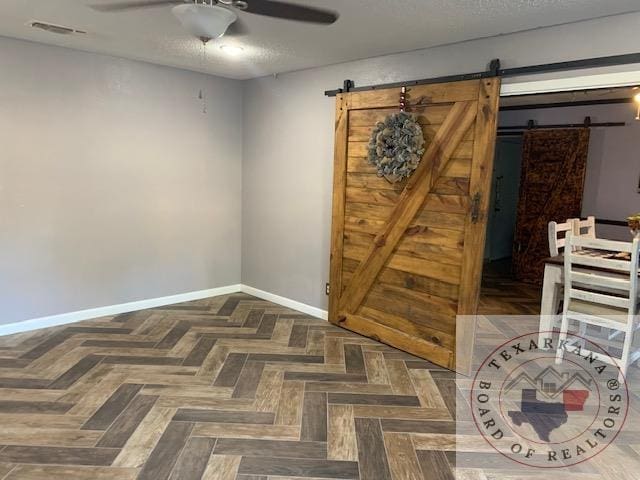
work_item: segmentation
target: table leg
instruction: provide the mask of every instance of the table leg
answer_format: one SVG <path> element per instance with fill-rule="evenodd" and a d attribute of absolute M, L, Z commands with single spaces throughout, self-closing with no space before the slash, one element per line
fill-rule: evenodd
<path fill-rule="evenodd" d="M 551 331 L 557 319 L 557 314 L 561 298 L 560 297 L 561 286 L 563 282 L 562 278 L 563 266 L 552 264 L 546 264 L 545 266 L 540 315 L 539 330 L 541 332 L 539 336 L 539 348 L 543 348 L 544 338 L 548 338 L 549 333 L 541 333 Z"/>

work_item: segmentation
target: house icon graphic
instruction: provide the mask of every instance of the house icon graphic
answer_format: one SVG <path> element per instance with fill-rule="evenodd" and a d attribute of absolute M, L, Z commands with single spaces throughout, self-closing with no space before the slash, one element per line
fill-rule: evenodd
<path fill-rule="evenodd" d="M 592 380 L 586 377 L 579 372 L 574 373 L 564 372 L 558 372 L 553 366 L 548 366 L 537 375 L 532 377 L 527 372 L 522 372 L 508 382 L 502 390 L 506 393 L 515 390 L 534 389 L 542 396 L 550 400 L 555 400 L 568 390 L 574 390 L 578 388 L 582 390 L 591 391 Z"/>

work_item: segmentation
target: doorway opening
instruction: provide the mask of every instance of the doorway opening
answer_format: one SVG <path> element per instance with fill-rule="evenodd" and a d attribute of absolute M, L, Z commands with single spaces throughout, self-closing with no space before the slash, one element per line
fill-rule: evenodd
<path fill-rule="evenodd" d="M 549 221 L 563 222 L 569 218 L 596 217 L 598 233 L 607 238 L 629 240 L 625 218 L 640 208 L 639 182 L 640 166 L 637 153 L 640 148 L 640 122 L 637 118 L 639 88 L 635 86 L 620 87 L 501 97 L 484 256 L 482 312 L 489 313 L 492 296 L 512 294 L 526 305 L 517 307 L 520 312 L 537 313 L 544 261 L 549 255 L 547 226 Z"/>

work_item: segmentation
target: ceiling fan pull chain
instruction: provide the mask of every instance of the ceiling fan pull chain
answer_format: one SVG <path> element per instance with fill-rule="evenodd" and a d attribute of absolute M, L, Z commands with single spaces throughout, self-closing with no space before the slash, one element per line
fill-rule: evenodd
<path fill-rule="evenodd" d="M 201 66 L 201 70 L 204 71 L 206 58 L 206 47 L 208 40 L 209 39 L 202 39 L 202 45 Z M 205 93 L 201 88 L 200 93 L 200 98 L 202 101 L 202 113 L 207 115 L 206 97 Z"/>

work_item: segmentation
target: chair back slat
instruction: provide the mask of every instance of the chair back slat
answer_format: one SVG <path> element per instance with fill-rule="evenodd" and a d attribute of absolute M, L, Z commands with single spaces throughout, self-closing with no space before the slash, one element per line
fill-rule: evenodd
<path fill-rule="evenodd" d="M 612 240 L 598 239 L 582 236 L 576 236 L 571 233 L 571 240 L 572 246 L 586 248 L 596 250 L 609 251 L 613 254 L 624 252 L 625 253 L 631 253 L 633 248 L 633 243 Z"/>
<path fill-rule="evenodd" d="M 573 225 L 573 229 L 572 233 L 577 236 L 580 236 L 590 238 L 596 238 L 596 233 L 595 216 L 590 216 L 583 220 L 581 219 L 575 219 Z"/>
<path fill-rule="evenodd" d="M 594 269 L 613 270 L 627 273 L 630 269 L 631 262 L 623 260 L 619 260 L 606 258 L 602 258 L 598 256 L 591 256 L 588 254 L 577 254 L 572 256 L 572 264 L 588 267 L 593 267 Z"/>
<path fill-rule="evenodd" d="M 629 309 L 630 305 L 630 299 L 607 294 L 597 293 L 591 291 L 573 288 L 569 293 L 569 297 L 588 302 L 606 305 L 623 309 Z"/>
<path fill-rule="evenodd" d="M 574 219 L 569 219 L 563 223 L 558 223 L 554 221 L 549 222 L 548 227 L 548 238 L 549 242 L 550 256 L 554 257 L 560 254 L 564 249 L 566 245 L 565 235 L 574 230 Z"/>
<path fill-rule="evenodd" d="M 617 290 L 628 291 L 631 287 L 630 281 L 628 277 L 624 276 L 624 274 L 614 275 L 612 274 L 607 276 L 603 275 L 597 275 L 589 272 L 587 273 L 573 270 L 572 275 L 575 282 L 580 284 L 593 285 L 597 287 L 601 287 L 613 290 Z"/>

